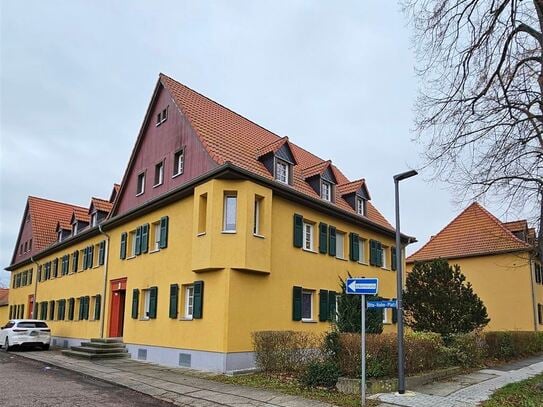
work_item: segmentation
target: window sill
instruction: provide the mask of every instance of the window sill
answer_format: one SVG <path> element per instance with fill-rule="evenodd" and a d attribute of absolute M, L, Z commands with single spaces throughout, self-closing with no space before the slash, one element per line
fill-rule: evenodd
<path fill-rule="evenodd" d="M 361 265 L 363 265 L 368 266 L 369 264 L 368 262 L 358 261 L 357 263 Z"/>
<path fill-rule="evenodd" d="M 172 177 L 172 179 L 177 177 L 184 174 L 182 173 L 184 172 L 179 172 L 181 173 L 174 174 Z"/>
<path fill-rule="evenodd" d="M 196 236 L 198 237 L 206 235 L 206 232 L 198 232 Z"/>
<path fill-rule="evenodd" d="M 152 189 L 153 188 L 155 188 L 160 186 L 164 184 L 163 183 L 162 181 L 161 183 L 153 185 Z"/>
<path fill-rule="evenodd" d="M 126 260 L 130 260 L 136 258 L 136 256 L 134 255 L 130 255 L 132 256 L 126 257 Z"/>
<path fill-rule="evenodd" d="M 143 318 L 139 318 L 139 321 L 148 321 L 151 319 L 149 317 L 145 317 Z"/>
<path fill-rule="evenodd" d="M 253 236 L 261 239 L 265 239 L 265 236 L 258 234 L 253 233 Z"/>
<path fill-rule="evenodd" d="M 385 267 L 381 267 L 381 269 L 385 270 L 390 271 L 390 268 Z"/>
<path fill-rule="evenodd" d="M 238 232 L 235 230 L 232 231 L 224 230 L 220 233 L 225 234 L 235 234 Z"/>
<path fill-rule="evenodd" d="M 346 258 L 336 257 L 337 260 L 346 261 L 348 260 Z"/>
<path fill-rule="evenodd" d="M 316 323 L 319 321 L 313 320 L 306 320 L 302 319 L 301 322 L 304 323 Z"/>
<path fill-rule="evenodd" d="M 178 320 L 180 321 L 192 321 L 195 319 L 192 317 L 183 317 Z"/>
<path fill-rule="evenodd" d="M 151 250 L 150 249 L 149 254 L 153 254 L 161 251 L 159 250 L 161 249 L 153 249 L 155 250 Z"/>
<path fill-rule="evenodd" d="M 134 196 L 137 196 L 135 197 L 143 195 L 145 191 L 138 193 Z"/>
<path fill-rule="evenodd" d="M 302 248 L 302 250 L 309 253 L 318 254 L 317 251 L 304 248 Z"/>

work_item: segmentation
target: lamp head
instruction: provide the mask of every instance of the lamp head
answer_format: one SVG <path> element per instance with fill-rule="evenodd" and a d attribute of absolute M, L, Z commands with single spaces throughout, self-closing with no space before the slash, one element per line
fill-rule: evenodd
<path fill-rule="evenodd" d="M 393 176 L 395 182 L 399 182 L 400 181 L 417 175 L 419 173 L 415 170 L 411 170 Z"/>

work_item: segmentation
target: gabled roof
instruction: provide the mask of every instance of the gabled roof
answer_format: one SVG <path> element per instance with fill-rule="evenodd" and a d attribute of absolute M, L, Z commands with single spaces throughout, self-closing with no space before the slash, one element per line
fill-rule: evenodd
<path fill-rule="evenodd" d="M 327 169 L 331 167 L 331 162 L 332 161 L 328 160 L 327 161 L 323 161 L 302 169 L 302 173 L 305 179 L 318 175 L 322 175 L 325 171 Z"/>
<path fill-rule="evenodd" d="M 90 223 L 90 218 L 89 213 L 87 208 L 76 207 L 73 211 L 70 221 L 71 225 L 75 220 L 87 223 Z"/>
<path fill-rule="evenodd" d="M 288 140 L 289 142 L 288 136 L 284 136 L 286 137 L 278 138 L 277 140 L 273 141 L 269 144 L 258 149 L 256 155 L 257 159 L 269 153 L 276 153 L 282 146 L 286 144 L 289 145 Z"/>
<path fill-rule="evenodd" d="M 358 191 L 362 190 L 367 197 L 367 199 L 371 199 L 369 192 L 366 186 L 365 179 L 361 179 L 350 182 L 338 185 L 337 187 L 338 193 L 342 196 L 358 192 Z"/>
<path fill-rule="evenodd" d="M 9 304 L 9 289 L 5 288 L 0 288 L 0 306 L 4 306 Z M 4 322 L 6 321 L 1 321 Z"/>
<path fill-rule="evenodd" d="M 113 203 L 109 201 L 102 199 L 94 197 L 91 198 L 91 203 L 89 206 L 88 214 L 92 213 L 93 209 L 104 212 L 108 214 L 111 210 L 113 206 Z"/>
<path fill-rule="evenodd" d="M 503 224 L 506 228 L 512 232 L 527 231 L 528 229 L 528 224 L 526 220 L 516 220 L 518 221 L 504 222 L 503 223 Z"/>
<path fill-rule="evenodd" d="M 71 225 L 69 221 L 58 221 L 57 224 L 55 231 L 57 232 L 62 229 L 63 230 L 71 230 Z"/>
<path fill-rule="evenodd" d="M 407 262 L 424 261 L 439 258 L 456 258 L 469 257 L 499 253 L 531 250 L 532 246 L 517 238 L 505 225 L 479 204 L 475 202 L 470 205 L 454 219 L 443 229 L 416 252 L 407 258 Z"/>
<path fill-rule="evenodd" d="M 121 185 L 116 183 L 115 183 L 113 187 L 112 191 L 110 195 L 109 202 L 111 202 L 113 204 L 119 192 Z"/>
<path fill-rule="evenodd" d="M 159 75 L 159 83 L 169 92 L 177 107 L 189 122 L 212 160 L 219 165 L 229 162 L 256 175 L 273 180 L 273 176 L 258 159 L 259 154 L 270 147 L 274 148 L 279 144 L 287 142 L 296 162 L 292 172 L 293 188 L 299 192 L 313 198 L 320 197 L 306 181 L 303 171 L 311 167 L 330 167 L 330 168 L 339 185 L 349 182 L 346 176 L 335 166 L 291 142 L 275 134 L 227 108 L 163 74 Z M 394 230 L 388 221 L 369 203 L 368 208 L 368 219 L 389 230 Z M 354 209 L 340 196 L 336 196 L 335 205 L 343 210 L 354 213 Z M 129 163 L 128 167 L 136 157 L 132 156 Z M 136 145 L 133 151 L 138 150 Z"/>

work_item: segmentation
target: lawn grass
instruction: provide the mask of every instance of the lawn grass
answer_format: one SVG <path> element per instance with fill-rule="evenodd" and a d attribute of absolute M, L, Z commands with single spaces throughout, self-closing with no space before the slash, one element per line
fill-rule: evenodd
<path fill-rule="evenodd" d="M 276 391 L 282 393 L 325 402 L 343 407 L 356 407 L 360 406 L 360 395 L 344 394 L 336 390 L 306 388 L 300 385 L 296 379 L 286 376 L 279 376 L 262 373 L 233 376 L 219 375 L 206 378 L 225 383 Z M 366 404 L 369 407 L 379 405 L 373 400 L 368 400 Z"/>
<path fill-rule="evenodd" d="M 483 403 L 481 407 L 538 407 L 543 406 L 543 374 L 539 374 L 533 378 L 518 382 L 509 384 L 495 392 L 490 399 Z"/>

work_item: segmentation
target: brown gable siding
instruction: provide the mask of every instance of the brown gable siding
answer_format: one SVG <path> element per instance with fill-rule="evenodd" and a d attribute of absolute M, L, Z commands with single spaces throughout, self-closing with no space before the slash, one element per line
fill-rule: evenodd
<path fill-rule="evenodd" d="M 115 215 L 119 215 L 145 203 L 216 167 L 189 123 L 177 107 L 167 91 L 160 84 L 154 103 L 150 108 L 148 119 L 144 126 L 141 136 L 137 143 L 134 157 L 128 168 L 116 206 Z M 183 174 L 173 178 L 174 153 L 184 147 L 184 169 Z M 157 187 L 153 187 L 154 181 L 155 165 L 164 159 L 164 177 L 163 184 Z M 142 171 L 146 171 L 145 193 L 136 197 L 137 177 Z M 168 119 L 159 126 L 156 126 L 156 116 L 168 105 Z"/>

